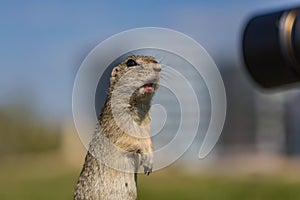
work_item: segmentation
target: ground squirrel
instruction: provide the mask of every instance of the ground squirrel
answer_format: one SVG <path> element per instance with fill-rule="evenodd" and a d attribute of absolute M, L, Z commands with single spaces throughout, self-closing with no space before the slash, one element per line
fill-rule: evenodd
<path fill-rule="evenodd" d="M 150 103 L 156 89 L 158 89 L 161 66 L 153 57 L 147 56 L 130 56 L 113 68 L 110 79 L 110 85 L 107 98 L 99 116 L 97 128 L 90 143 L 89 150 L 86 156 L 84 165 L 75 189 L 74 198 L 76 200 L 82 199 L 129 200 L 133 200 L 137 198 L 137 173 L 138 169 L 142 164 L 145 174 L 149 175 L 152 171 L 153 163 L 153 152 L 150 134 L 150 118 L 149 113 L 150 107 Z"/>

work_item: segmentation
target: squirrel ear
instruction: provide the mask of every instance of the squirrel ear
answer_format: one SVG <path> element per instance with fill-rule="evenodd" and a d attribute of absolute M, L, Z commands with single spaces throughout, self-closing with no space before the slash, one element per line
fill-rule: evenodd
<path fill-rule="evenodd" d="M 111 77 L 115 77 L 116 76 L 116 72 L 114 68 L 111 73 Z"/>
<path fill-rule="evenodd" d="M 115 67 L 115 69 L 114 67 L 111 73 L 110 82 L 111 86 L 115 81 L 116 76 L 117 78 L 117 72 L 119 71 L 119 67 Z"/>
<path fill-rule="evenodd" d="M 111 77 L 110 80 L 110 85 L 114 85 L 113 84 L 115 81 L 115 77 Z"/>
<path fill-rule="evenodd" d="M 115 69 L 114 67 L 111 73 L 111 77 L 116 77 L 117 72 L 119 71 L 119 67 L 115 67 Z"/>

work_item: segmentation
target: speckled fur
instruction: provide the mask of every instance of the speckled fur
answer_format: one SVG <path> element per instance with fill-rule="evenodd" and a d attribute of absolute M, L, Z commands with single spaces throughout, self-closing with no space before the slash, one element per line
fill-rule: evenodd
<path fill-rule="evenodd" d="M 146 174 L 152 173 L 153 159 L 153 153 L 152 144 L 150 136 L 150 119 L 149 112 L 151 99 L 154 93 L 141 93 L 142 89 L 139 90 L 144 83 L 154 82 L 153 88 L 157 89 L 158 85 L 160 66 L 153 57 L 145 56 L 130 56 L 112 70 L 110 81 L 110 86 L 107 99 L 99 117 L 99 123 L 96 130 L 90 145 L 89 150 L 86 156 L 84 165 L 75 189 L 74 198 L 76 200 L 90 199 L 97 200 L 133 200 L 137 198 L 136 180 L 138 168 L 142 165 Z M 132 59 L 139 65 L 130 67 L 126 66 L 126 62 L 130 59 Z M 128 95 L 128 91 L 133 88 L 137 89 L 132 94 Z"/>

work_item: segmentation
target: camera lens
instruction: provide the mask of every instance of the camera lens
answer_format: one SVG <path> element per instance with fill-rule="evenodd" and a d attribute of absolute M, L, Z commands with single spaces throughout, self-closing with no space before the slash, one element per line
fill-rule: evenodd
<path fill-rule="evenodd" d="M 243 38 L 243 53 L 246 66 L 254 80 L 264 87 L 269 88 L 283 85 L 298 82 L 300 82 L 300 8 L 276 12 L 274 13 L 259 15 L 251 19 L 248 23 L 244 31 Z"/>

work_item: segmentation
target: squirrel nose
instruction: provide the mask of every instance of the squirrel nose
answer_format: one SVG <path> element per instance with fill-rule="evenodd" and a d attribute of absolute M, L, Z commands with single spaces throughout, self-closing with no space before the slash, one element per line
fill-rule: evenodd
<path fill-rule="evenodd" d="M 153 67 L 154 71 L 159 72 L 161 71 L 161 65 L 159 64 L 155 64 Z"/>

